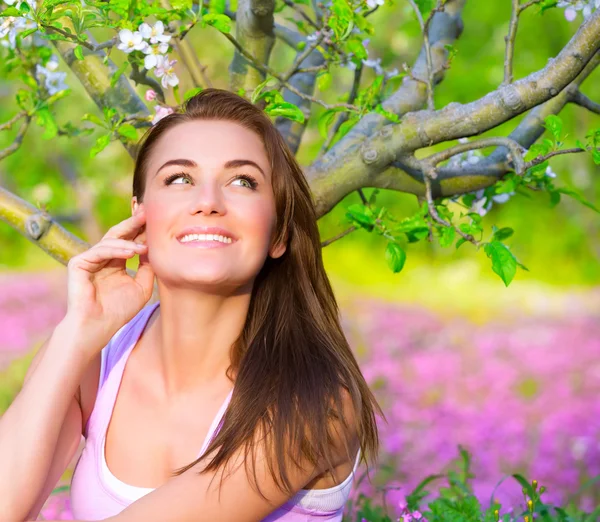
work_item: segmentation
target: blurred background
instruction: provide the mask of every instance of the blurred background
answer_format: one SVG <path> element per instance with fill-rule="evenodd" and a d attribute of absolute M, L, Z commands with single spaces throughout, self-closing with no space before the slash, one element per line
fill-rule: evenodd
<path fill-rule="evenodd" d="M 599 488 L 583 487 L 588 479 L 600 473 L 600 238 L 600 215 L 566 196 L 552 209 L 547 194 L 531 192 L 529 198 L 517 194 L 504 204 L 496 204 L 483 218 L 484 226 L 512 227 L 516 234 L 506 242 L 529 271 L 519 270 L 508 289 L 492 271 L 489 259 L 468 243 L 456 251 L 424 242 L 410 245 L 404 271 L 393 275 L 384 261 L 386 241 L 361 229 L 329 245 L 322 254 L 338 299 L 344 326 L 365 375 L 385 411 L 387 422 L 380 422 L 382 449 L 371 485 L 364 479 L 354 491 L 376 496 L 392 510 L 423 477 L 447 468 L 458 455 L 458 444 L 472 452 L 475 489 L 483 503 L 493 497 L 509 503 L 522 497 L 519 488 L 507 481 L 497 485 L 507 473 L 519 472 L 547 487 L 546 499 L 585 506 L 600 505 Z M 18 152 L 0 162 L 0 185 L 33 204 L 43 204 L 68 229 L 93 244 L 113 225 L 129 215 L 133 162 L 120 143 L 113 143 L 93 159 L 88 155 L 96 136 L 45 141 L 42 128 L 32 127 Z M 66 269 L 9 227 L 0 222 L 0 413 L 6 409 L 19 389 L 30 359 L 66 311 Z M 468 2 L 463 14 L 465 30 L 455 45 L 458 55 L 435 93 L 436 107 L 472 101 L 497 88 L 503 78 L 504 37 L 507 32 L 511 2 Z M 517 38 L 514 66 L 517 79 L 545 66 L 565 45 L 583 19 L 567 22 L 563 10 L 552 9 L 539 16 L 532 8 L 523 14 Z M 369 44 L 369 58 L 380 58 L 385 70 L 414 62 L 421 45 L 419 27 L 409 7 L 399 2 L 381 7 L 371 18 L 377 29 Z M 550 161 L 558 185 L 575 189 L 599 206 L 600 170 L 587 154 L 560 156 Z M 210 29 L 197 27 L 189 36 L 215 87 L 228 87 L 227 67 L 233 53 L 230 44 Z M 62 61 L 72 95 L 58 104 L 58 121 L 80 123 L 83 112 L 100 113 Z M 600 124 L 600 116 L 568 104 L 560 115 L 568 133 L 567 148 Z M 345 208 L 361 200 L 355 192 L 319 221 L 323 241 L 346 229 Z M 415 196 L 381 190 L 377 199 L 396 217 L 410 216 L 419 208 Z M 0 121 L 5 122 L 15 113 L 14 95 L 20 84 L 17 76 L 0 76 Z M 323 143 L 313 117 L 298 156 L 304 166 L 315 158 Z M 322 98 L 331 101 L 351 86 L 351 71 L 341 69 Z M 581 88 L 594 101 L 600 101 L 600 71 L 594 72 Z M 288 64 L 294 57 L 284 45 L 276 44 L 273 64 Z M 507 135 L 522 118 L 517 118 L 485 135 Z M 15 131 L 0 133 L 0 150 L 13 142 Z M 181 93 L 194 86 L 182 73 Z M 68 469 L 60 483 L 67 485 L 71 477 Z M 57 509 L 51 500 L 46 510 Z"/>

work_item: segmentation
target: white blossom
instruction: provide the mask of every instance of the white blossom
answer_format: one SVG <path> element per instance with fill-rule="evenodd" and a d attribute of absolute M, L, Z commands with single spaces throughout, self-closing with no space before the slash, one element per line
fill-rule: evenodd
<path fill-rule="evenodd" d="M 65 81 L 67 75 L 66 72 L 55 72 L 39 64 L 36 64 L 36 75 L 39 81 L 44 81 L 45 87 L 50 95 L 52 95 L 69 88 Z"/>
<path fill-rule="evenodd" d="M 157 106 L 155 107 L 156 113 L 151 123 L 154 125 L 163 118 L 168 115 L 174 112 L 174 110 L 170 107 Z"/>
<path fill-rule="evenodd" d="M 144 60 L 144 67 L 149 70 L 155 67 L 158 63 L 160 57 L 167 53 L 169 47 L 167 43 L 162 43 L 154 45 L 148 45 L 144 48 L 143 52 L 147 55 Z"/>
<path fill-rule="evenodd" d="M 378 75 L 383 74 L 383 70 L 380 64 L 381 64 L 381 58 L 374 59 L 376 60 L 370 59 L 362 60 L 362 62 L 366 67 L 370 67 L 373 68 Z"/>
<path fill-rule="evenodd" d="M 143 23 L 139 26 L 138 30 L 141 34 L 144 39 L 149 39 L 151 44 L 163 43 L 170 42 L 171 36 L 164 33 L 164 25 L 162 21 L 157 21 L 152 27 L 147 23 Z"/>
<path fill-rule="evenodd" d="M 556 7 L 565 8 L 564 16 L 568 22 L 574 21 L 577 15 L 577 12 L 581 11 L 585 20 L 589 18 L 595 9 L 600 9 L 600 0 L 559 0 Z"/>
<path fill-rule="evenodd" d="M 21 32 L 38 26 L 36 23 L 27 19 L 24 17 L 18 17 L 8 16 L 0 19 L 0 44 L 4 47 L 9 47 L 13 50 L 16 46 L 16 37 Z"/>
<path fill-rule="evenodd" d="M 497 194 L 492 197 L 492 200 L 497 203 L 504 203 L 508 201 L 514 194 L 515 196 L 515 192 L 509 192 L 511 193 L 507 193 Z"/>
<path fill-rule="evenodd" d="M 556 173 L 552 170 L 551 166 L 547 166 L 546 170 L 545 171 L 545 175 L 548 177 L 555 178 L 557 177 Z"/>
<path fill-rule="evenodd" d="M 488 211 L 491 206 L 492 205 L 488 203 L 487 197 L 484 197 L 484 198 L 474 201 L 472 207 L 472 211 L 477 212 L 480 216 L 484 216 Z"/>
<path fill-rule="evenodd" d="M 377 6 L 383 6 L 384 4 L 384 0 L 367 0 L 367 4 L 370 9 L 374 9 Z"/>
<path fill-rule="evenodd" d="M 143 39 L 142 35 L 139 31 L 133 32 L 128 29 L 122 29 L 119 33 L 120 42 L 117 48 L 127 53 L 137 50 L 144 50 L 147 44 Z"/>
<path fill-rule="evenodd" d="M 170 85 L 171 86 L 175 86 L 179 84 L 179 80 L 175 73 L 174 68 L 175 63 L 177 63 L 177 60 L 171 60 L 166 56 L 160 56 L 157 57 L 158 60 L 155 71 L 155 75 L 159 78 L 161 78 L 161 83 L 164 88 L 166 88 Z"/>

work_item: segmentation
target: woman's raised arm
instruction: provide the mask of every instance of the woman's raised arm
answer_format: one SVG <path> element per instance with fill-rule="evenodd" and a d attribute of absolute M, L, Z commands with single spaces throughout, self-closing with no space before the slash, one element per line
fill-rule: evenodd
<path fill-rule="evenodd" d="M 148 247 L 134 240 L 143 238 L 144 214 L 140 212 L 111 228 L 99 243 L 70 260 L 68 266 L 68 312 L 57 326 L 35 365 L 30 370 L 23 388 L 0 420 L 0 520 L 8 522 L 21 522 L 37 506 L 47 483 L 53 460 L 62 465 L 82 432 L 82 414 L 76 394 L 87 367 L 116 332 L 142 309 L 152 295 L 154 276 L 145 256 Z M 139 269 L 134 279 L 126 272 L 126 260 L 137 253 L 141 255 Z"/>

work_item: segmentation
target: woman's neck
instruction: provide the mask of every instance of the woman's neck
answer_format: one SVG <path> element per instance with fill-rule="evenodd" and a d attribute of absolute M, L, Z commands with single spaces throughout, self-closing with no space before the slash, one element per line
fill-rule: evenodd
<path fill-rule="evenodd" d="M 250 293 L 241 293 L 229 296 L 200 294 L 196 291 L 168 291 L 160 292 L 160 303 L 148 327 L 150 346 L 150 362 L 162 379 L 164 394 L 168 397 L 195 392 L 200 388 L 223 382 L 226 378 L 225 373 L 230 364 L 230 355 L 231 347 L 241 333 L 247 318 L 250 300 Z"/>

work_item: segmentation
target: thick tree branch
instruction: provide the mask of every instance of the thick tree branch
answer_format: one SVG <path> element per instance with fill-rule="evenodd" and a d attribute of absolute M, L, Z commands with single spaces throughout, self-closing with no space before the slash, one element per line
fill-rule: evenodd
<path fill-rule="evenodd" d="M 435 13 L 431 20 L 428 33 L 434 73 L 434 85 L 442 81 L 445 73 L 449 53 L 445 46 L 452 45 L 462 32 L 463 26 L 461 15 L 466 0 L 448 0 L 444 6 L 444 11 Z M 392 95 L 382 102 L 383 109 L 399 116 L 421 109 L 427 102 L 427 91 L 425 82 L 427 77 L 427 66 L 426 49 L 422 47 L 419 55 L 412 69 L 412 74 L 416 79 L 405 77 L 401 86 Z M 384 116 L 376 113 L 368 113 L 326 154 L 313 164 L 312 169 L 316 171 L 326 170 L 333 167 L 337 162 L 342 162 L 369 136 L 391 122 Z"/>
<path fill-rule="evenodd" d="M 44 211 L 40 210 L 0 187 L 0 219 L 10 225 L 31 241 L 36 244 L 56 260 L 66 265 L 72 256 L 82 252 L 89 247 L 86 243 L 67 231 L 59 225 Z"/>
<path fill-rule="evenodd" d="M 273 12 L 275 5 L 275 0 L 240 0 L 236 14 L 236 40 L 247 53 L 241 53 L 237 46 L 229 68 L 230 76 L 230 88 L 234 93 L 243 88 L 246 93 L 251 93 L 264 79 L 264 71 L 253 67 L 248 59 L 247 54 L 259 64 L 268 64 L 275 39 L 273 30 L 274 22 Z"/>
<path fill-rule="evenodd" d="M 509 85 L 504 86 L 476 101 L 465 105 L 453 103 L 438 111 L 421 111 L 407 114 L 399 124 L 386 126 L 362 142 L 355 151 L 337 159 L 337 165 L 328 160 L 307 169 L 307 176 L 312 186 L 320 215 L 326 213 L 346 195 L 356 189 L 365 186 L 367 179 L 377 178 L 378 174 L 390 166 L 396 159 L 422 148 L 446 141 L 480 134 L 556 96 L 581 73 L 600 48 L 600 11 L 596 11 L 581 27 L 555 59 L 551 60 L 545 68 Z"/>
<path fill-rule="evenodd" d="M 116 65 L 109 59 L 105 65 L 106 54 L 104 50 L 91 51 L 87 49 L 83 49 L 84 60 L 78 60 L 74 54 L 75 43 L 69 42 L 54 39 L 53 43 L 67 64 L 75 74 L 93 100 L 99 108 L 110 107 L 116 108 L 120 114 L 134 114 L 150 116 L 150 112 L 127 79 L 124 75 L 119 78 L 114 87 L 109 86 L 111 79 L 117 70 Z M 135 155 L 135 145 L 123 138 L 124 145 L 132 157 Z M 72 23 L 68 18 L 61 18 L 61 23 L 66 26 Z M 88 32 L 88 40 L 92 45 L 96 45 L 93 36 Z"/>

